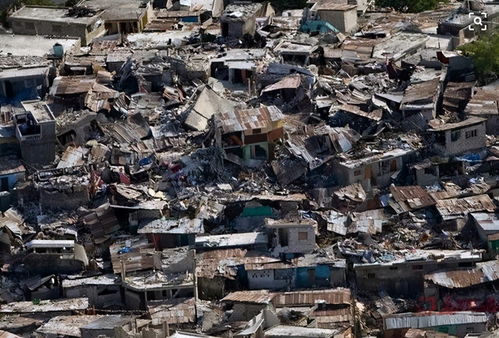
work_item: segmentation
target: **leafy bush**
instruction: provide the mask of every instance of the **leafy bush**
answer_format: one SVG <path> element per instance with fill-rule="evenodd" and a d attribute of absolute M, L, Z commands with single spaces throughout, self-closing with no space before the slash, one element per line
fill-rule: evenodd
<path fill-rule="evenodd" d="M 463 51 L 464 55 L 471 57 L 473 61 L 477 75 L 482 82 L 492 78 L 497 78 L 499 74 L 499 33 L 493 33 L 489 35 L 484 35 L 475 41 L 462 46 L 458 47 L 459 50 Z"/>

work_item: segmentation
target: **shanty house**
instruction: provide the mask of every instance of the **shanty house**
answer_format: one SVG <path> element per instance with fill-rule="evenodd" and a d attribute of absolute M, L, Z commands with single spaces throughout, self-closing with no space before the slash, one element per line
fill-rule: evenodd
<path fill-rule="evenodd" d="M 223 81 L 227 81 L 234 85 L 242 85 L 246 87 L 253 81 L 257 65 L 257 61 L 261 60 L 265 55 L 265 50 L 259 49 L 248 49 L 242 50 L 239 49 L 235 50 L 228 50 L 222 55 L 210 60 L 210 70 L 211 76 Z"/>
<path fill-rule="evenodd" d="M 250 232 L 246 233 L 237 233 L 218 235 L 209 235 L 197 236 L 195 240 L 196 247 L 198 251 L 212 250 L 222 248 L 226 249 L 235 248 L 246 248 L 260 250 L 265 250 L 268 245 L 268 238 L 266 232 Z"/>
<path fill-rule="evenodd" d="M 433 128 L 428 131 L 434 135 L 435 141 L 432 146 L 436 152 L 446 155 L 456 155 L 484 148 L 486 144 L 486 119 L 478 117 L 471 117 L 463 121 L 455 123 L 448 123 L 433 127 Z"/>
<path fill-rule="evenodd" d="M 91 185 L 90 182 L 90 174 L 87 173 L 84 166 L 62 168 L 56 169 L 42 170 L 38 171 L 35 180 L 35 187 L 39 194 L 39 199 L 42 207 L 50 209 L 56 209 L 73 210 L 89 202 Z"/>
<path fill-rule="evenodd" d="M 494 256 L 499 250 L 499 216 L 494 213 L 477 212 L 475 213 L 470 213 L 470 220 L 475 227 L 478 233 L 480 239 L 485 243 L 487 243 L 487 247 L 491 256 Z"/>
<path fill-rule="evenodd" d="M 216 143 L 223 148 L 228 159 L 239 158 L 240 160 L 235 159 L 235 161 L 250 164 L 252 160 L 265 161 L 273 158 L 274 154 L 274 142 L 283 138 L 283 120 L 284 116 L 280 110 L 275 106 L 263 106 L 259 108 L 240 110 L 215 115 L 216 137 Z"/>
<path fill-rule="evenodd" d="M 264 309 L 273 309 L 272 302 L 275 295 L 268 290 L 247 290 L 245 291 L 238 291 L 230 293 L 221 300 L 223 303 L 232 305 L 233 312 L 230 318 L 231 321 L 248 321 Z"/>
<path fill-rule="evenodd" d="M 472 333 L 477 334 L 486 331 L 488 318 L 487 314 L 482 312 L 458 311 L 454 312 L 426 312 L 390 314 L 383 319 L 384 325 L 384 337 L 390 338 L 401 337 L 411 328 L 416 329 L 422 329 L 429 328 L 442 333 L 462 338 Z"/>
<path fill-rule="evenodd" d="M 422 121 L 425 124 L 420 127 L 425 127 L 430 120 L 434 119 L 436 115 L 437 99 L 440 93 L 440 81 L 438 77 L 433 80 L 412 84 L 406 89 L 401 102 L 400 108 L 404 122 L 409 120 L 415 123 L 419 126 L 422 124 L 418 121 Z"/>
<path fill-rule="evenodd" d="M 437 200 L 436 207 L 441 219 L 440 227 L 447 231 L 460 231 L 465 226 L 467 218 L 471 213 L 480 212 L 489 212 L 491 213 L 495 211 L 496 207 L 492 199 L 486 194 L 481 194 L 467 197 L 457 198 L 441 199 Z"/>
<path fill-rule="evenodd" d="M 112 253 L 115 257 L 113 261 L 113 269 L 122 273 L 122 285 L 124 289 L 125 304 L 128 309 L 144 309 L 148 306 L 150 301 L 175 298 L 190 297 L 194 295 L 195 284 L 194 280 L 195 266 L 195 252 L 187 247 L 181 247 L 172 249 L 168 249 L 158 252 L 151 252 L 152 259 L 144 264 L 135 267 L 135 271 L 132 272 L 121 258 L 116 253 L 121 251 L 118 246 L 114 248 Z M 119 267 L 121 260 L 123 265 L 124 269 Z M 135 264 L 132 260 L 131 267 Z M 115 262 L 118 267 L 118 269 L 115 268 Z"/>
<path fill-rule="evenodd" d="M 424 275 L 433 271 L 446 268 L 472 267 L 477 262 L 481 261 L 483 254 L 479 251 L 467 251 L 463 250 L 459 251 L 441 250 L 420 250 L 413 252 L 403 252 L 399 253 L 399 257 L 391 256 L 392 260 L 388 262 L 354 263 L 353 268 L 358 289 L 364 292 L 375 292 L 384 291 L 393 296 L 403 295 L 409 297 L 416 297 L 422 293 L 424 288 Z"/>
<path fill-rule="evenodd" d="M 156 250 L 161 250 L 167 248 L 172 248 L 189 245 L 195 245 L 195 238 L 196 234 L 204 233 L 203 222 L 199 219 L 194 219 L 183 218 L 179 219 L 166 219 L 146 220 L 137 232 L 143 234 L 147 235 L 151 243 L 153 243 Z"/>
<path fill-rule="evenodd" d="M 172 8 L 168 11 L 177 10 L 183 11 L 187 10 L 191 12 L 196 11 L 208 12 L 212 16 L 210 17 L 218 18 L 222 15 L 224 8 L 224 0 L 181 0 L 177 2 L 174 1 Z"/>
<path fill-rule="evenodd" d="M 383 153 L 358 159 L 349 159 L 338 162 L 334 164 L 333 169 L 334 174 L 338 182 L 343 186 L 355 183 L 361 183 L 364 189 L 370 190 L 374 186 L 388 186 L 391 182 L 392 176 L 401 171 L 411 155 L 415 153 L 413 149 L 395 149 Z"/>
<path fill-rule="evenodd" d="M 291 261 L 269 262 L 261 263 L 258 261 L 245 263 L 244 266 L 249 289 L 267 289 L 278 290 L 300 288 L 327 287 L 344 286 L 346 275 L 346 268 L 344 260 L 337 259 L 309 254 L 303 257 L 292 259 Z"/>
<path fill-rule="evenodd" d="M 220 19 L 221 29 L 223 37 L 235 39 L 240 39 L 247 35 L 253 36 L 256 31 L 256 17 L 263 16 L 264 6 L 259 3 L 232 3 L 226 7 Z"/>
<path fill-rule="evenodd" d="M 269 236 L 269 240 L 274 254 L 278 255 L 282 254 L 286 255 L 291 254 L 298 254 L 311 253 L 316 248 L 315 235 L 317 225 L 315 221 L 311 220 L 305 220 L 291 221 L 281 220 L 265 219 L 265 226 L 270 233 Z"/>
<path fill-rule="evenodd" d="M 317 50 L 317 47 L 309 44 L 303 43 L 294 42 L 294 41 L 283 40 L 274 48 L 274 52 L 281 56 L 283 61 L 288 64 L 293 64 L 303 66 L 309 65 L 312 53 Z M 293 80 L 288 78 L 288 82 L 291 84 Z M 293 81 L 296 82 L 296 80 Z"/>
<path fill-rule="evenodd" d="M 52 162 L 55 158 L 56 126 L 55 118 L 49 106 L 41 101 L 35 100 L 33 101 L 23 101 L 22 105 L 24 109 L 24 113 L 19 113 L 14 116 L 14 122 L 16 126 L 16 136 L 20 144 L 22 156 L 25 161 L 31 164 L 43 165 Z"/>
<path fill-rule="evenodd" d="M 104 337 L 116 337 L 118 329 L 125 327 L 129 328 L 133 326 L 135 322 L 133 316 L 119 315 L 107 315 L 99 318 L 81 327 L 80 328 L 81 336 L 79 336 L 83 338 Z"/>
<path fill-rule="evenodd" d="M 488 135 L 499 135 L 499 81 L 496 82 L 484 87 L 475 88 L 475 92 L 468 104 L 465 111 L 471 116 L 486 118 L 486 130 Z"/>
<path fill-rule="evenodd" d="M 88 0 L 83 3 L 83 6 L 93 9 L 95 12 L 102 11 L 101 18 L 104 22 L 104 24 L 107 34 L 121 34 L 138 33 L 142 31 L 154 15 L 151 1 L 129 0 L 121 0 L 115 1 L 101 0 L 97 1 L 93 0 Z"/>
<path fill-rule="evenodd" d="M 493 260 L 481 263 L 477 263 L 475 267 L 446 270 L 439 270 L 424 276 L 425 280 L 424 299 L 426 309 L 434 311 L 456 311 L 465 310 L 482 311 L 491 313 L 495 313 L 499 308 L 495 291 L 499 284 L 499 260 Z"/>
<path fill-rule="evenodd" d="M 110 274 L 108 275 L 104 275 L 82 278 L 68 278 L 63 280 L 62 285 L 63 293 L 65 298 L 72 298 L 87 297 L 90 305 L 99 309 L 103 309 L 122 306 L 121 289 L 120 281 L 118 275 Z"/>
<path fill-rule="evenodd" d="M 325 21 L 331 24 L 343 33 L 354 33 L 357 29 L 357 6 L 349 4 L 340 4 L 335 0 L 320 0 L 311 7 L 311 20 L 320 20 Z"/>
<path fill-rule="evenodd" d="M 27 243 L 26 242 L 27 254 L 23 261 L 29 271 L 40 274 L 59 273 L 63 274 L 76 273 L 82 271 L 89 263 L 85 249 L 80 245 L 71 240 L 33 240 Z"/>
<path fill-rule="evenodd" d="M 100 16 L 100 13 L 89 12 L 87 15 L 81 16 L 71 13 L 69 9 L 50 7 L 37 7 L 25 6 L 12 14 L 9 18 L 12 28 L 14 34 L 35 35 L 42 35 L 62 37 L 77 37 L 81 39 L 82 45 L 88 45 L 95 38 L 104 34 L 105 30 L 104 23 Z"/>
<path fill-rule="evenodd" d="M 261 98 L 265 100 L 276 100 L 278 96 L 282 101 L 282 103 L 286 103 L 294 100 L 297 102 L 301 102 L 306 97 L 306 93 L 305 89 L 302 84 L 302 80 L 301 76 L 295 74 L 284 78 L 281 80 L 262 89 Z"/>
<path fill-rule="evenodd" d="M 318 328 L 329 329 L 344 326 L 349 326 L 353 321 L 353 314 L 351 304 L 351 291 L 346 288 L 336 288 L 334 289 L 306 290 L 283 292 L 275 292 L 272 302 L 278 313 L 292 308 L 295 311 L 303 314 L 307 314 L 310 318 L 314 320 Z"/>
<path fill-rule="evenodd" d="M 152 326 L 159 329 L 160 328 L 164 329 L 166 323 L 172 331 L 182 328 L 190 328 L 194 327 L 197 320 L 196 313 L 196 302 L 194 297 L 184 297 L 180 298 L 176 298 L 165 300 L 150 301 L 147 308 L 151 319 Z"/>

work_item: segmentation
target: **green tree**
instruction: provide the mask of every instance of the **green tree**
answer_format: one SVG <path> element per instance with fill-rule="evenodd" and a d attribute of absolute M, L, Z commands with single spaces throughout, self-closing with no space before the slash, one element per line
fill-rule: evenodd
<path fill-rule="evenodd" d="M 477 74 L 481 82 L 486 82 L 491 79 L 496 79 L 499 74 L 499 33 L 493 33 L 491 34 L 482 36 L 477 40 L 459 47 L 457 48 L 460 50 L 467 56 L 471 57 Z"/>

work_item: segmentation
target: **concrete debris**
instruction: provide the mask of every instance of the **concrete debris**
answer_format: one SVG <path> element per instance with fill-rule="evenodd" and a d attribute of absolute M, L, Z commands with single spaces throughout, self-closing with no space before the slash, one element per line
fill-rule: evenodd
<path fill-rule="evenodd" d="M 286 337 L 482 337 L 497 336 L 499 228 L 499 82 L 495 73 L 484 74 L 459 46 L 492 35 L 499 16 L 497 1 L 453 0 L 438 3 L 434 9 L 412 14 L 413 2 L 402 8 L 383 8 L 378 0 L 309 0 L 304 8 L 295 8 L 297 1 L 149 0 L 83 0 L 68 8 L 19 4 L 4 11 L 9 28 L 0 37 L 0 337 L 14 337 Z"/>

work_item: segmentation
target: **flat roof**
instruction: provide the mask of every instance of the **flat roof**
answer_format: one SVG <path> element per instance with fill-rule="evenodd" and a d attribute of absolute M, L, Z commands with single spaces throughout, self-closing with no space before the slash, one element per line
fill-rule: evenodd
<path fill-rule="evenodd" d="M 38 21 L 58 22 L 62 23 L 81 24 L 88 25 L 94 23 L 98 18 L 98 14 L 90 17 L 68 17 L 68 9 L 64 8 L 37 7 L 25 6 L 20 9 L 12 14 L 9 19 L 21 20 Z"/>
<path fill-rule="evenodd" d="M 102 315 L 79 315 L 77 316 L 58 316 L 51 319 L 35 331 L 38 333 L 49 335 L 53 335 L 57 336 L 59 335 L 73 337 L 81 337 L 80 327 L 99 319 Z"/>
<path fill-rule="evenodd" d="M 471 213 L 471 215 L 475 220 L 480 227 L 485 231 L 498 231 L 499 233 L 499 218 L 497 214 L 493 213 L 487 213 L 480 212 L 476 213 Z"/>
<path fill-rule="evenodd" d="M 339 11 L 343 11 L 356 10 L 357 6 L 358 5 L 344 3 L 346 4 L 341 4 L 336 0 L 323 0 L 314 4 L 314 5 L 311 10 L 322 10 Z"/>
<path fill-rule="evenodd" d="M 325 338 L 334 337 L 338 332 L 338 330 L 317 328 L 304 327 L 283 325 L 279 325 L 273 327 L 265 332 L 265 337 L 282 337 L 286 336 L 291 337 L 302 337 Z"/>
<path fill-rule="evenodd" d="M 114 328 L 122 326 L 132 321 L 133 317 L 129 316 L 115 315 L 109 315 L 107 316 L 103 316 L 81 327 L 82 330 L 113 330 Z"/>
<path fill-rule="evenodd" d="M 0 70 L 0 79 L 20 78 L 25 77 L 31 77 L 46 76 L 48 72 L 49 68 L 48 64 L 47 66 L 28 68 L 18 68 L 6 69 Z"/>
<path fill-rule="evenodd" d="M 376 154 L 362 158 L 358 159 L 349 159 L 345 161 L 339 163 L 342 165 L 349 168 L 356 168 L 364 164 L 369 163 L 385 160 L 398 157 L 403 156 L 415 151 L 414 149 L 402 149 L 398 148 L 382 153 Z"/>
<path fill-rule="evenodd" d="M 62 288 L 68 288 L 89 285 L 118 285 L 118 275 L 110 274 L 102 275 L 89 277 L 79 278 L 72 278 L 64 279 L 62 283 Z"/>
<path fill-rule="evenodd" d="M 198 236 L 195 241 L 196 242 L 196 246 L 208 248 L 211 247 L 221 247 L 242 246 L 249 245 L 266 244 L 268 241 L 267 234 L 263 232 L 251 232 L 247 233 L 236 233 L 220 235 Z"/>
<path fill-rule="evenodd" d="M 32 100 L 28 101 L 22 101 L 21 104 L 26 111 L 31 113 L 38 123 L 46 121 L 50 121 L 55 120 L 55 118 L 46 102 L 37 100 Z"/>
<path fill-rule="evenodd" d="M 486 118 L 476 117 L 472 117 L 463 121 L 455 123 L 446 123 L 439 126 L 434 127 L 431 129 L 428 130 L 430 131 L 443 131 L 461 128 L 485 122 L 487 120 Z"/>
<path fill-rule="evenodd" d="M 70 248 L 74 247 L 74 243 L 75 244 L 73 240 L 33 240 L 27 243 L 26 242 L 26 247 L 29 248 Z"/>
<path fill-rule="evenodd" d="M 138 233 L 146 233 L 161 234 L 196 234 L 204 232 L 203 223 L 201 219 L 196 219 L 182 218 L 180 219 L 160 219 L 152 220 L 144 224 L 138 231 Z"/>
<path fill-rule="evenodd" d="M 0 34 L 0 44 L 1 48 L 0 52 L 0 56 L 9 54 L 13 56 L 36 56 L 43 57 L 49 54 L 52 54 L 52 49 L 55 44 L 58 43 L 63 46 L 64 51 L 70 50 L 79 44 L 79 38 L 56 38 L 33 35 Z"/>
<path fill-rule="evenodd" d="M 38 304 L 36 304 L 32 301 L 27 301 L 15 302 L 4 304 L 0 306 L 0 313 L 33 313 L 56 312 L 66 311 L 81 310 L 86 310 L 89 305 L 88 298 L 68 298 L 70 299 L 50 300 L 43 300 Z"/>
<path fill-rule="evenodd" d="M 296 227 L 300 228 L 309 227 L 314 227 L 316 224 L 315 220 L 309 219 L 287 220 L 283 219 L 274 219 L 266 218 L 265 221 L 265 226 L 269 228 L 283 228 Z"/>

